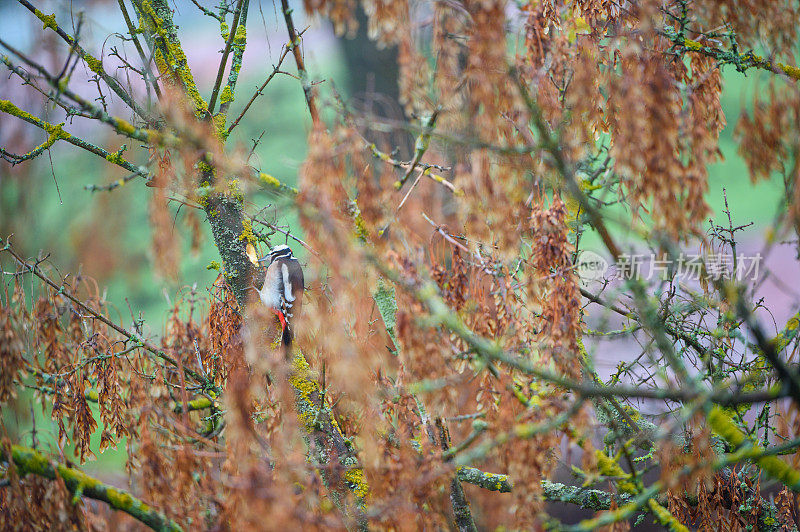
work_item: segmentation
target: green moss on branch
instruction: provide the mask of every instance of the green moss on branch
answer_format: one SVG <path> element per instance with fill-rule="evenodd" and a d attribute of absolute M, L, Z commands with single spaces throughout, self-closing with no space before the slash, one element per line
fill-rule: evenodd
<path fill-rule="evenodd" d="M 461 466 L 457 468 L 457 473 L 459 480 L 472 484 L 491 491 L 495 491 L 503 493 L 509 493 L 512 489 L 512 484 L 509 480 L 507 475 L 499 474 L 486 473 L 478 469 L 471 467 Z"/>
<path fill-rule="evenodd" d="M 10 448 L 10 457 L 22 475 L 33 474 L 53 480 L 58 476 L 63 480 L 66 487 L 71 493 L 105 502 L 115 509 L 126 513 L 154 530 L 178 532 L 182 530 L 180 526 L 160 512 L 125 491 L 103 483 L 74 468 L 68 467 L 62 464 L 54 464 L 44 455 L 33 449 L 12 444 Z M 0 459 L 9 460 L 7 448 L 0 447 Z"/>
<path fill-rule="evenodd" d="M 297 189 L 283 183 L 272 175 L 260 172 L 257 177 L 259 182 L 266 188 L 272 192 L 284 194 L 291 196 L 295 196 L 299 193 Z"/>
<path fill-rule="evenodd" d="M 49 137 L 47 143 L 53 144 L 58 140 L 63 140 L 103 158 L 137 175 L 144 177 L 150 176 L 147 170 L 137 166 L 122 157 L 111 153 L 106 150 L 67 132 L 63 128 L 63 124 L 53 124 L 40 119 L 21 109 L 8 100 L 0 100 L 0 112 L 11 115 L 38 127 L 48 133 Z M 37 150 L 41 148 L 41 146 L 34 149 Z"/>
<path fill-rule="evenodd" d="M 173 21 L 170 7 L 163 0 L 133 0 L 139 15 L 139 21 L 156 45 L 154 59 L 162 76 L 167 76 L 179 85 L 194 106 L 195 113 L 198 118 L 204 118 L 209 116 L 208 105 L 200 94 L 188 64 L 187 58 L 183 50 Z"/>
<path fill-rule="evenodd" d="M 296 405 L 299 417 L 311 441 L 310 447 L 314 452 L 314 460 L 321 465 L 320 473 L 329 491 L 331 499 L 348 519 L 352 519 L 358 529 L 366 530 L 366 500 L 369 493 L 369 487 L 364 477 L 363 469 L 360 465 L 354 448 L 342 433 L 331 408 L 325 403 L 324 394 L 312 374 L 311 369 L 301 352 L 297 350 L 294 355 L 289 383 L 295 391 Z M 353 503 L 348 503 L 347 498 L 348 492 L 354 496 Z"/>
<path fill-rule="evenodd" d="M 749 460 L 755 463 L 766 473 L 771 477 L 781 482 L 795 492 L 800 492 L 800 473 L 776 456 L 765 455 L 766 450 L 749 440 L 745 433 L 740 430 L 722 408 L 714 406 L 708 416 L 708 422 L 710 427 L 738 451 L 728 456 L 728 461 Z"/>

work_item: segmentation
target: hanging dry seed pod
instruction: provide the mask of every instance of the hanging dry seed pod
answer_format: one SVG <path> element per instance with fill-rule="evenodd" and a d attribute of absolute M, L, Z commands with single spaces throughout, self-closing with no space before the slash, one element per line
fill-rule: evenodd
<path fill-rule="evenodd" d="M 153 228 L 153 257 L 156 268 L 161 274 L 170 279 L 177 279 L 180 261 L 179 244 L 173 222 L 173 216 L 170 211 L 168 197 L 174 176 L 169 151 L 161 153 L 153 149 L 151 156 L 156 169 L 155 176 L 151 183 L 153 193 L 150 203 L 150 222 Z"/>
<path fill-rule="evenodd" d="M 12 312 L 21 307 L 4 305 L 1 299 L 0 302 L 0 403 L 5 403 L 16 396 L 17 386 L 15 382 L 20 372 L 25 366 L 23 355 L 24 346 L 19 333 L 16 330 Z"/>

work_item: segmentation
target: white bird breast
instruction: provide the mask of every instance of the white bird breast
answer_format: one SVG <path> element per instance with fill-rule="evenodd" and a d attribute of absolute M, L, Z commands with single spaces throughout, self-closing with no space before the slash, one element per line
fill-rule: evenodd
<path fill-rule="evenodd" d="M 259 292 L 260 299 L 265 306 L 275 309 L 280 309 L 280 280 L 275 269 L 268 268 L 266 274 L 264 284 Z"/>

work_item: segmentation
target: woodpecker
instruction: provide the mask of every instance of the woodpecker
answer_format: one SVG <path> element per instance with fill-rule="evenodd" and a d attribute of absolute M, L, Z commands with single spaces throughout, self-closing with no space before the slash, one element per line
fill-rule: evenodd
<path fill-rule="evenodd" d="M 290 326 L 293 316 L 300 310 L 304 288 L 304 278 L 302 269 L 298 261 L 293 255 L 291 249 L 286 245 L 277 245 L 267 255 L 258 261 L 262 263 L 268 263 L 263 286 L 259 291 L 260 300 L 277 315 L 280 321 L 282 329 L 282 342 L 284 346 L 289 347 L 292 341 L 292 333 Z"/>

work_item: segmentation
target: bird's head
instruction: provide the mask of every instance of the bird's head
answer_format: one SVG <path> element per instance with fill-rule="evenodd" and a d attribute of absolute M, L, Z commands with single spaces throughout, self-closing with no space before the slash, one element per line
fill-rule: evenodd
<path fill-rule="evenodd" d="M 259 258 L 259 262 L 264 263 L 271 264 L 275 260 L 279 258 L 284 258 L 289 259 L 293 258 L 292 251 L 288 245 L 282 244 L 283 245 L 278 245 L 272 248 L 268 254 L 260 259 Z"/>

